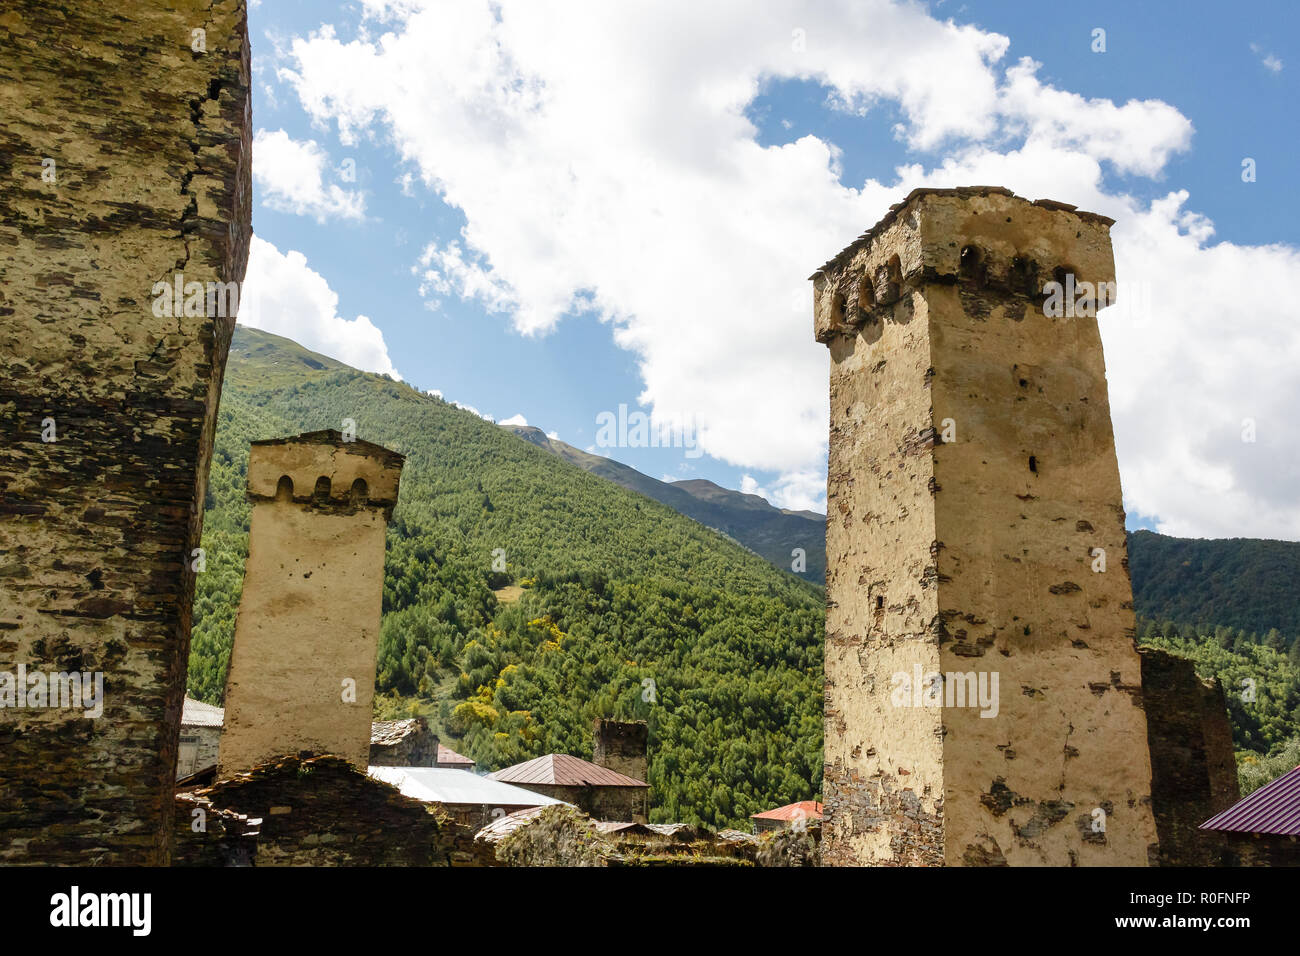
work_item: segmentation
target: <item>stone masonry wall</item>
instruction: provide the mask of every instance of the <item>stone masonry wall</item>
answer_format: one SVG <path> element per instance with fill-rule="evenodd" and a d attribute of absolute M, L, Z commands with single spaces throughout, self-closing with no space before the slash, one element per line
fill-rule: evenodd
<path fill-rule="evenodd" d="M 86 718 L 81 709 L 7 705 L 0 710 L 0 863 L 165 864 L 170 855 L 177 742 L 188 654 L 193 577 L 182 561 L 199 542 L 209 459 L 225 360 L 236 316 L 228 296 L 195 296 L 190 314 L 159 293 L 154 284 L 242 282 L 250 237 L 250 162 L 249 51 L 244 0 L 145 0 L 109 5 L 93 0 L 9 0 L 0 7 L 0 327 L 0 689 L 0 703 L 16 690 L 17 671 L 103 673 L 103 715 Z"/>
<path fill-rule="evenodd" d="M 648 724 L 644 721 L 617 721 L 598 717 L 593 723 L 593 763 L 643 782 L 648 782 Z"/>
<path fill-rule="evenodd" d="M 435 767 L 437 760 L 439 739 L 429 727 L 426 719 L 421 717 L 392 721 L 372 721 L 369 757 L 369 766 L 420 767 Z"/>
<path fill-rule="evenodd" d="M 1196 674 L 1192 662 L 1148 646 L 1140 649 L 1144 697 L 1147 704 L 1149 743 L 1153 771 L 1152 804 L 1159 837 L 1161 866 L 1218 866 L 1226 851 L 1224 834 L 1199 829 L 1199 825 L 1237 802 L 1240 795 L 1231 731 L 1223 690 L 1219 682 L 1203 682 Z"/>
<path fill-rule="evenodd" d="M 472 831 L 453 822 L 440 808 L 406 797 L 393 786 L 371 778 L 341 758 L 327 755 L 308 759 L 286 757 L 224 780 L 188 796 L 191 800 L 260 821 L 256 838 L 255 866 L 465 866 L 496 865 L 492 848 L 474 842 Z M 198 865 L 212 865 L 228 856 L 220 844 L 230 842 L 230 825 L 224 829 L 186 837 L 186 860 Z"/>
<path fill-rule="evenodd" d="M 815 275 L 816 334 L 831 349 L 824 859 L 831 864 L 910 865 L 1146 865 L 1156 842 L 1120 489 L 1096 317 L 1049 318 L 1044 312 L 1044 282 L 1057 278 L 1097 283 L 1114 281 L 1107 220 L 1055 202 L 1031 203 L 997 188 L 918 191 Z M 994 709 L 947 696 L 994 686 Z M 935 672 L 948 675 L 927 698 L 927 683 Z M 1094 558 L 1104 550 L 1104 571 L 1094 572 Z"/>

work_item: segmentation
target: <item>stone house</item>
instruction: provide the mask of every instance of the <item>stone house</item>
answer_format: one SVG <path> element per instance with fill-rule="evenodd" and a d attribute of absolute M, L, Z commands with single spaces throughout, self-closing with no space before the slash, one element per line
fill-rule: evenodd
<path fill-rule="evenodd" d="M 184 698 L 178 752 L 176 779 L 187 778 L 214 767 L 217 762 L 224 715 L 223 709 L 187 697 Z"/>
<path fill-rule="evenodd" d="M 648 785 L 644 782 L 576 757 L 563 754 L 549 754 L 502 769 L 488 776 L 492 779 L 507 783 L 572 804 L 597 820 L 648 822 Z"/>

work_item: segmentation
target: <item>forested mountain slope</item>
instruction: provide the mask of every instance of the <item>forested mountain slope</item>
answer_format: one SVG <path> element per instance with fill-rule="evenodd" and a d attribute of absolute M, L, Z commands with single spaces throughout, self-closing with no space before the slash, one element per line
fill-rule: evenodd
<path fill-rule="evenodd" d="M 238 327 L 226 375 L 209 486 L 204 538 L 207 567 L 198 577 L 190 671 L 190 694 L 215 704 L 222 695 L 247 546 L 248 506 L 243 497 L 249 441 L 356 422 L 357 435 L 406 454 L 400 498 L 388 535 L 378 684 L 385 716 L 425 713 L 456 748 L 490 769 L 551 751 L 590 755 L 592 720 L 598 716 L 646 718 L 651 727 L 653 818 L 739 826 L 753 812 L 816 795 L 821 777 L 821 653 L 824 606 L 820 589 L 772 566 L 736 544 L 665 506 L 584 471 L 467 412 L 398 382 L 349 369 L 278 337 Z"/>

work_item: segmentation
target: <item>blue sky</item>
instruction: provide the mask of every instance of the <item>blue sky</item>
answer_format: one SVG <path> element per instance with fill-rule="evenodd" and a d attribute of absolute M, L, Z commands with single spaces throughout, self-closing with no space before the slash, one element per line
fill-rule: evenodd
<path fill-rule="evenodd" d="M 1129 523 L 1179 534 L 1300 537 L 1300 506 L 1291 500 L 1300 469 L 1289 411 L 1296 408 L 1297 308 L 1275 292 L 1242 297 L 1239 287 L 1297 277 L 1297 16 L 1293 3 L 1254 3 L 1229 16 L 1209 4 L 871 3 L 822 4 L 774 3 L 759 17 L 740 5 L 657 4 L 647 12 L 473 4 L 262 2 L 249 11 L 255 70 L 255 234 L 269 246 L 255 251 L 248 286 L 264 290 L 261 307 L 240 317 L 364 368 L 391 363 L 405 380 L 503 421 L 518 415 L 575 446 L 600 450 L 656 477 L 700 477 L 762 493 L 784 506 L 823 508 L 826 350 L 812 340 L 809 273 L 915 185 L 998 182 L 1032 198 L 1050 196 L 1115 216 L 1119 274 L 1157 291 L 1145 322 L 1103 324 Z M 698 425 L 703 457 L 657 448 L 594 449 L 597 415 L 623 404 Z M 1257 442 L 1241 442 L 1236 423 L 1249 417 L 1260 426 Z M 1174 277 L 1215 293 L 1165 293 Z M 1242 182 L 1244 158 L 1256 160 L 1256 181 Z M 1105 29 L 1105 52 L 1093 52 L 1095 28 Z"/>

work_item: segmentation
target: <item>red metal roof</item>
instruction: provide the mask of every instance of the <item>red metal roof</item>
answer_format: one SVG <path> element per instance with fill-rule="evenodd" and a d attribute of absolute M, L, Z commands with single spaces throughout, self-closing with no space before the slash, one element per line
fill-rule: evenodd
<path fill-rule="evenodd" d="M 647 787 L 646 783 L 573 756 L 561 754 L 548 754 L 495 772 L 489 776 L 496 780 L 525 786 L 533 784 L 573 786 Z"/>
<path fill-rule="evenodd" d="M 809 800 L 794 803 L 761 813 L 751 814 L 751 818 L 770 820 L 784 820 L 805 819 L 822 820 L 823 805 L 815 801 Z"/>
<path fill-rule="evenodd" d="M 476 762 L 471 759 L 460 754 L 440 743 L 439 742 L 437 754 L 437 763 L 441 765 L 448 764 L 457 765 L 474 766 Z"/>
<path fill-rule="evenodd" d="M 1300 766 L 1255 791 L 1227 809 L 1200 825 L 1200 829 L 1249 833 L 1300 836 Z"/>

